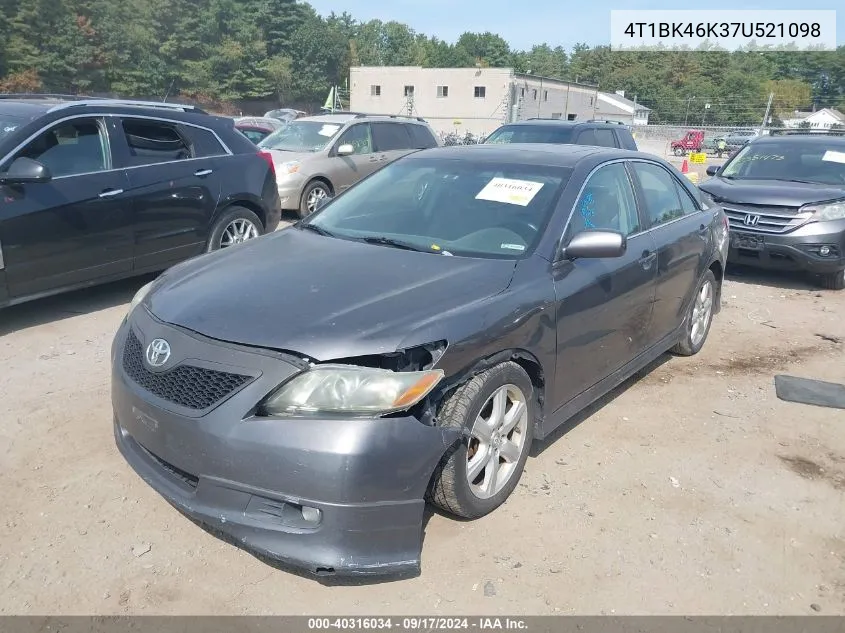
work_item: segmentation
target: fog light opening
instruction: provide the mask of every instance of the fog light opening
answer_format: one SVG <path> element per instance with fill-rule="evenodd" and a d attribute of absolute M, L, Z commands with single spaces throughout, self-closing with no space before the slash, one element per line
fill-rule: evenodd
<path fill-rule="evenodd" d="M 830 247 L 826 246 L 822 246 L 819 250 L 819 254 L 823 257 L 827 257 L 831 254 L 831 250 Z"/>
<path fill-rule="evenodd" d="M 301 512 L 303 520 L 309 523 L 315 524 L 315 525 L 320 523 L 322 514 L 319 509 L 306 506 L 302 506 Z"/>

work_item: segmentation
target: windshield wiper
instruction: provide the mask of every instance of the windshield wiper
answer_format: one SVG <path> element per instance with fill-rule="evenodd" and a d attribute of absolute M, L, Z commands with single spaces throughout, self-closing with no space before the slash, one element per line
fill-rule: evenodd
<path fill-rule="evenodd" d="M 785 182 L 790 182 L 806 184 L 824 184 L 814 181 L 805 180 L 799 179 L 792 179 L 785 178 L 781 179 L 776 179 Z"/>
<path fill-rule="evenodd" d="M 335 235 L 329 231 L 317 225 L 310 223 L 301 223 L 297 225 L 301 230 L 308 230 L 316 233 L 323 236 L 330 237 L 335 237 Z"/>
<path fill-rule="evenodd" d="M 431 253 L 438 252 L 428 248 L 422 247 L 406 242 L 383 236 L 371 236 L 360 238 L 361 241 L 371 244 L 383 245 L 405 250 Z"/>

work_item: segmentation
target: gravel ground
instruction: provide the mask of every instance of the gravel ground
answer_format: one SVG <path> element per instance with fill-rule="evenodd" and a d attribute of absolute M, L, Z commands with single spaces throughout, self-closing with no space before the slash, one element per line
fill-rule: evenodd
<path fill-rule="evenodd" d="M 322 583 L 276 569 L 196 528 L 141 481 L 120 458 L 112 438 L 108 362 L 110 341 L 141 279 L 18 306 L 0 313 L 0 472 L 4 499 L 0 539 L 0 614 L 402 614 L 670 614 L 845 614 L 845 509 L 845 412 L 781 402 L 774 396 L 773 375 L 783 372 L 844 383 L 845 294 L 817 290 L 798 277 L 766 276 L 740 270 L 726 283 L 724 308 L 701 355 L 690 359 L 667 358 L 624 386 L 536 451 L 515 494 L 501 510 L 477 522 L 458 522 L 434 513 L 426 525 L 421 577 L 373 585 Z"/>

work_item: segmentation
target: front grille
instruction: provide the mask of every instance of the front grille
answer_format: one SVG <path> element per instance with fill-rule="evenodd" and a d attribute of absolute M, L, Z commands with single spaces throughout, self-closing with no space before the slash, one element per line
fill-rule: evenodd
<path fill-rule="evenodd" d="M 723 206 L 730 223 L 730 228 L 747 232 L 776 234 L 783 233 L 799 226 L 806 221 L 806 217 L 796 217 L 799 209 L 795 207 L 768 207 L 753 205 L 732 206 Z M 747 216 L 758 217 L 756 224 L 746 224 L 745 220 Z"/>
<path fill-rule="evenodd" d="M 123 367 L 127 375 L 140 386 L 162 399 L 193 410 L 205 410 L 220 402 L 252 379 L 250 376 L 230 373 L 187 365 L 180 365 L 167 372 L 155 373 L 145 367 L 142 344 L 131 330 L 123 353 Z"/>
<path fill-rule="evenodd" d="M 191 489 L 195 490 L 198 485 L 198 477 L 180 469 L 160 458 L 139 444 L 137 445 L 154 461 L 174 479 Z"/>

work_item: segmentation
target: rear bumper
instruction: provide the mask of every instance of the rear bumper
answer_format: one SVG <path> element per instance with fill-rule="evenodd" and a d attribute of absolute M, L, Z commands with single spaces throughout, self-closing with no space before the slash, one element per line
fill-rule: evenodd
<path fill-rule="evenodd" d="M 837 221 L 809 223 L 787 234 L 766 234 L 746 232 L 731 228 L 731 243 L 728 256 L 728 262 L 775 270 L 802 271 L 814 274 L 821 274 L 837 272 L 845 268 L 845 220 Z M 759 250 L 755 250 L 737 247 L 733 236 L 754 235 L 763 239 L 763 247 Z M 827 247 L 831 253 L 826 256 L 820 254 L 821 247 Z"/>

